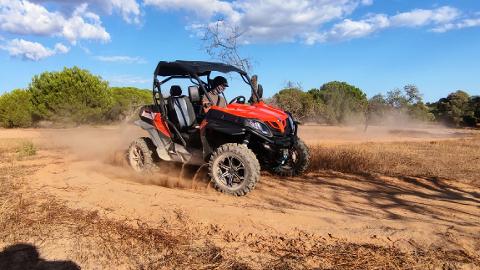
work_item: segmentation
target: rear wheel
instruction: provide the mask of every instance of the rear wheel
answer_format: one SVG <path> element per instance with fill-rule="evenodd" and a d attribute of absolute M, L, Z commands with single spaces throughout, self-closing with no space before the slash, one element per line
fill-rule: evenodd
<path fill-rule="evenodd" d="M 217 148 L 212 155 L 209 162 L 209 169 L 212 182 L 215 188 L 219 191 L 237 196 L 243 196 L 245 195 L 255 188 L 255 186 L 260 177 L 260 165 L 254 153 L 246 146 L 242 144 L 228 143 Z"/>
<path fill-rule="evenodd" d="M 302 175 L 307 169 L 309 165 L 310 157 L 308 148 L 302 140 L 298 139 L 297 140 L 293 147 L 289 151 L 289 156 L 287 160 L 284 164 L 271 168 L 271 172 L 278 175 L 283 176 L 295 176 Z"/>
<path fill-rule="evenodd" d="M 144 173 L 153 171 L 157 167 L 155 163 L 159 161 L 156 151 L 156 147 L 150 138 L 146 137 L 141 137 L 132 142 L 128 150 L 127 158 L 131 167 L 136 171 L 140 173 Z"/>

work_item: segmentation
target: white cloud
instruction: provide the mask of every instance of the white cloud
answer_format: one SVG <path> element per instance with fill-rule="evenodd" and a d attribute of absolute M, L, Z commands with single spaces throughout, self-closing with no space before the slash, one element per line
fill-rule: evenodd
<path fill-rule="evenodd" d="M 162 10 L 174 9 L 187 11 L 193 14 L 190 25 L 185 28 L 200 36 L 206 27 L 219 27 L 220 32 L 228 33 L 237 26 L 239 32 L 243 33 L 242 42 L 247 44 L 254 42 L 291 42 L 300 40 L 308 44 L 313 44 L 319 42 L 338 41 L 364 37 L 387 28 L 398 27 L 429 27 L 434 31 L 438 32 L 467 27 L 462 25 L 476 25 L 476 21 L 469 20 L 464 22 L 459 22 L 462 17 L 462 12 L 456 8 L 448 6 L 444 6 L 432 9 L 416 9 L 391 16 L 383 14 L 370 14 L 363 18 L 356 20 L 347 17 L 361 6 L 368 6 L 373 4 L 373 0 L 260 0 L 238 0 L 234 1 L 218 0 L 145 0 L 143 4 L 157 7 Z M 334 23 L 330 30 L 324 30 L 324 27 L 330 23 Z"/>
<path fill-rule="evenodd" d="M 258 41 L 293 41 L 304 36 L 304 33 L 316 31 L 322 25 L 350 14 L 359 6 L 363 4 L 370 4 L 372 1 L 358 0 L 314 0 L 310 1 L 302 0 L 265 0 L 261 1 L 253 0 L 238 0 L 233 2 L 216 0 L 145 0 L 145 4 L 155 6 L 161 9 L 176 9 L 189 11 L 197 16 L 193 21 L 192 25 L 207 25 L 213 21 L 221 19 L 225 22 L 224 25 L 232 25 L 239 26 L 241 32 L 245 32 L 245 42 Z M 195 27 L 190 27 L 190 29 L 195 29 Z M 203 23 L 198 22 L 203 20 Z"/>
<path fill-rule="evenodd" d="M 122 15 L 123 19 L 129 23 L 133 23 L 137 24 L 140 23 L 140 18 L 141 14 L 140 7 L 136 0 L 110 0 L 108 1 L 107 2 L 107 6 L 109 2 L 113 9 L 119 10 L 119 11 Z"/>
<path fill-rule="evenodd" d="M 140 4 L 135 0 L 67 0 L 69 1 L 61 0 L 29 0 L 32 2 L 41 3 L 52 2 L 61 5 L 65 9 L 71 11 L 81 4 L 86 3 L 93 7 L 94 9 L 104 13 L 112 14 L 113 13 L 120 13 L 125 21 L 129 23 L 140 23 L 141 12 L 140 8 Z"/>
<path fill-rule="evenodd" d="M 219 14 L 230 17 L 234 17 L 237 16 L 236 12 L 233 8 L 233 4 L 230 2 L 218 0 L 144 0 L 144 4 L 147 5 L 154 6 L 162 10 L 171 10 L 173 9 L 190 11 L 196 14 L 197 16 L 205 18 L 209 18 L 215 14 Z"/>
<path fill-rule="evenodd" d="M 362 5 L 367 5 L 365 6 L 372 5 L 373 4 L 373 0 L 362 0 Z"/>
<path fill-rule="evenodd" d="M 65 54 L 69 52 L 70 50 L 70 48 L 66 46 L 61 43 L 57 43 L 54 48 L 57 53 Z"/>
<path fill-rule="evenodd" d="M 120 56 L 97 56 L 96 59 L 103 62 L 116 62 L 127 63 L 142 64 L 146 63 L 145 59 L 144 59 L 140 57 Z"/>
<path fill-rule="evenodd" d="M 469 19 L 464 19 L 458 22 L 454 23 L 450 23 L 436 27 L 431 30 L 434 32 L 441 33 L 446 32 L 452 30 L 474 27 L 479 27 L 480 25 L 480 18 L 471 18 Z"/>
<path fill-rule="evenodd" d="M 355 10 L 359 3 L 358 1 L 343 0 L 337 1 L 327 1 L 323 0 L 309 1 L 262 1 L 261 3 L 251 0 L 247 0 L 237 5 L 242 14 L 238 22 L 247 33 L 249 40 L 270 41 L 293 41 L 303 33 L 314 30 L 326 23 L 343 17 L 349 14 Z"/>
<path fill-rule="evenodd" d="M 200 34 L 207 26 L 219 25 L 226 34 L 233 26 L 238 27 L 238 31 L 244 33 L 241 42 L 247 44 L 257 42 L 291 42 L 300 41 L 310 44 L 321 42 L 350 40 L 364 37 L 389 28 L 398 27 L 423 27 L 439 33 L 462 28 L 480 26 L 480 15 L 473 12 L 468 17 L 455 7 L 445 6 L 429 9 L 416 9 L 391 15 L 381 14 L 371 14 L 355 19 L 350 17 L 355 11 L 359 12 L 360 7 L 373 5 L 374 0 L 143 0 L 143 6 L 157 8 L 164 11 L 179 10 L 189 13 L 189 24 L 186 28 L 194 34 Z M 142 12 L 139 0 L 0 0 L 0 31 L 21 35 L 40 35 L 66 38 L 73 45 L 82 40 L 110 41 L 111 37 L 102 24 L 99 14 L 89 11 L 89 6 L 102 13 L 118 14 L 128 23 L 140 23 Z M 138 59 L 118 56 L 102 58 L 97 57 L 100 61 L 121 62 L 142 62 Z M 44 7 L 42 3 L 54 3 Z"/>
<path fill-rule="evenodd" d="M 459 29 L 470 27 L 473 27 L 480 26 L 480 18 L 475 18 L 477 19 L 467 19 L 463 20 L 455 25 Z"/>
<path fill-rule="evenodd" d="M 80 39 L 97 40 L 105 42 L 110 41 L 110 36 L 103 26 L 98 15 L 87 10 L 88 4 L 83 4 L 78 6 L 70 17 L 65 17 L 62 13 L 48 11 L 45 7 L 25 0 L 0 0 L 0 30 L 15 34 L 28 35 L 60 36 L 65 38 L 74 44 Z"/>
<path fill-rule="evenodd" d="M 77 40 L 81 39 L 94 40 L 99 40 L 105 42 L 110 41 L 110 35 L 103 27 L 99 16 L 94 13 L 87 11 L 88 4 L 83 4 L 78 7 L 74 10 L 73 16 L 64 23 L 62 31 L 62 35 L 71 42 L 75 44 Z"/>
<path fill-rule="evenodd" d="M 62 15 L 54 12 L 50 12 L 42 6 L 27 1 L 7 0 L 0 0 L 0 29 L 7 32 L 18 34 L 24 34 L 47 35 L 58 32 L 61 30 L 64 19 Z"/>
<path fill-rule="evenodd" d="M 381 29 L 386 28 L 390 26 L 390 22 L 387 16 L 382 14 L 378 14 L 363 20 L 358 21 L 354 21 L 347 19 L 340 23 L 334 25 L 330 31 L 324 35 L 324 39 L 319 41 L 333 41 L 331 40 L 339 41 L 352 39 L 356 38 L 360 38 L 371 34 Z M 310 40 L 310 44 L 312 43 Z"/>
<path fill-rule="evenodd" d="M 341 22 L 336 24 L 328 31 L 324 31 L 308 32 L 305 36 L 305 40 L 307 44 L 312 44 L 320 42 L 337 41 L 347 40 L 364 37 L 376 32 L 389 28 L 396 27 L 430 27 L 433 32 L 445 32 L 450 30 L 471 27 L 480 26 L 480 19 L 462 19 L 462 13 L 457 9 L 449 6 L 445 6 L 430 10 L 417 9 L 407 12 L 400 13 L 390 17 L 386 15 L 382 14 L 371 15 L 365 19 L 355 21 L 350 19 L 345 19 Z"/>
<path fill-rule="evenodd" d="M 23 59 L 24 60 L 38 61 L 43 59 L 54 55 L 58 53 L 67 53 L 70 49 L 64 45 L 60 43 L 56 44 L 54 49 L 50 49 L 45 47 L 41 44 L 36 42 L 27 41 L 22 39 L 13 39 L 5 44 L 0 46 L 0 49 L 4 50 L 8 52 L 10 56 Z"/>
<path fill-rule="evenodd" d="M 416 9 L 409 12 L 400 13 L 392 17 L 391 18 L 392 25 L 398 26 L 415 27 L 427 25 L 432 24 L 444 24 L 449 23 L 453 21 L 459 17 L 461 13 L 458 9 L 448 6 L 444 6 L 439 8 L 431 10 L 421 9 Z"/>

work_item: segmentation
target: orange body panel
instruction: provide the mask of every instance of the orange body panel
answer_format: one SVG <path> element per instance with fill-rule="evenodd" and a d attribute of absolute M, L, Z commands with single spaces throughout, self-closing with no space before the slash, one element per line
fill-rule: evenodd
<path fill-rule="evenodd" d="M 171 137 L 171 134 L 167 124 L 164 121 L 161 117 L 160 113 L 155 113 L 154 119 L 155 127 L 163 134 L 168 137 Z"/>
<path fill-rule="evenodd" d="M 247 104 L 241 104 L 237 103 L 229 104 L 225 109 L 224 107 L 212 106 L 211 109 L 213 109 L 244 118 L 257 119 L 264 122 L 283 133 L 287 124 L 288 114 L 282 110 L 270 105 L 268 105 L 263 102 L 259 102 L 251 105 Z"/>

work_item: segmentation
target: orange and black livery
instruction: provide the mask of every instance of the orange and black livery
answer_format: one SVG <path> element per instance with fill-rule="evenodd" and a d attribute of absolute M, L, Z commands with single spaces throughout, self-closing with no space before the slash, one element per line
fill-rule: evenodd
<path fill-rule="evenodd" d="M 144 106 L 140 112 L 140 119 L 135 123 L 148 132 L 148 136 L 140 138 L 132 143 L 128 151 L 129 162 L 135 170 L 142 172 L 155 168 L 154 163 L 161 160 L 197 165 L 208 164 L 214 187 L 220 191 L 235 195 L 245 195 L 253 189 L 260 176 L 260 169 L 266 169 L 277 174 L 290 176 L 302 174 L 306 170 L 309 160 L 308 147 L 297 137 L 298 123 L 291 114 L 262 101 L 263 91 L 262 85 L 253 83 L 247 73 L 239 68 L 222 63 L 195 61 L 176 61 L 170 62 L 160 61 L 154 71 L 153 86 L 153 104 Z M 212 72 L 229 73 L 237 73 L 248 87 L 250 96 L 247 103 L 246 96 L 236 96 L 225 106 L 211 106 L 208 111 L 203 110 L 202 101 L 210 97 L 206 94 L 214 88 L 210 76 Z M 188 80 L 191 84 L 186 95 L 180 85 L 171 85 L 167 97 L 162 91 L 162 86 L 172 80 Z"/>

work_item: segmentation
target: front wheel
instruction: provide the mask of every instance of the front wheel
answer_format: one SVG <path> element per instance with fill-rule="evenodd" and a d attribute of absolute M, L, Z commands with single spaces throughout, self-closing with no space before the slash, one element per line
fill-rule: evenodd
<path fill-rule="evenodd" d="M 255 188 L 255 186 L 260 177 L 260 165 L 254 153 L 246 146 L 242 144 L 228 143 L 217 148 L 212 155 L 209 162 L 209 169 L 212 183 L 216 190 L 236 196 L 243 196 L 245 195 Z"/>
<path fill-rule="evenodd" d="M 287 160 L 284 164 L 276 166 L 271 168 L 271 172 L 278 175 L 283 176 L 295 176 L 302 175 L 307 169 L 309 165 L 310 160 L 310 156 L 308 148 L 304 142 L 300 139 L 297 139 L 296 143 L 293 146 L 289 151 L 289 155 Z"/>

